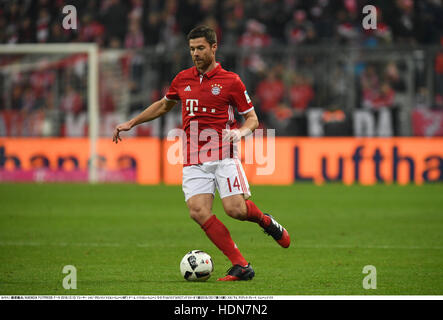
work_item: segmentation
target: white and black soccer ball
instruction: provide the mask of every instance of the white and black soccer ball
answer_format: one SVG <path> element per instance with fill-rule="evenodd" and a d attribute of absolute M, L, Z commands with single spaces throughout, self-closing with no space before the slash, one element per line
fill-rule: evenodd
<path fill-rule="evenodd" d="M 180 265 L 180 269 L 181 273 L 186 280 L 191 281 L 205 281 L 209 279 L 214 269 L 214 266 L 210 255 L 203 251 L 199 250 L 192 250 L 186 254 L 181 261 Z"/>

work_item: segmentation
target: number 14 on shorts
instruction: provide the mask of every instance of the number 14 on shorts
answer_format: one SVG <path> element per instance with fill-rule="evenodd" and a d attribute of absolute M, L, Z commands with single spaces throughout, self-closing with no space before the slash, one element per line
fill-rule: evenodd
<path fill-rule="evenodd" d="M 240 186 L 239 181 L 237 176 L 236 176 L 232 185 L 231 184 L 230 178 L 227 178 L 228 188 L 229 188 L 229 192 L 232 192 L 232 187 L 237 188 L 239 190 L 240 190 Z"/>

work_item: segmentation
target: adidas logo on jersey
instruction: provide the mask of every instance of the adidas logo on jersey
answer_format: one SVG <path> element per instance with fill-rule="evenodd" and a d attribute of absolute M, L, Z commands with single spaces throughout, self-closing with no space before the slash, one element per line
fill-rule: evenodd
<path fill-rule="evenodd" d="M 183 90 L 186 91 L 191 91 L 191 89 L 189 85 Z"/>

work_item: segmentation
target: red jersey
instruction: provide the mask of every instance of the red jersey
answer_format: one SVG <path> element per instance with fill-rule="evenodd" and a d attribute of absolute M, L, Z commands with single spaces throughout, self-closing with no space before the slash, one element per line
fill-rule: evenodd
<path fill-rule="evenodd" d="M 198 72 L 195 66 L 180 72 L 173 80 L 165 98 L 169 100 L 182 100 L 182 117 L 183 129 L 186 134 L 186 143 L 183 147 L 184 161 L 184 166 L 232 157 L 233 153 L 231 143 L 222 141 L 222 130 L 238 128 L 234 115 L 234 107 L 241 114 L 249 113 L 254 108 L 243 83 L 237 74 L 224 70 L 218 62 L 216 67 L 203 75 Z"/>

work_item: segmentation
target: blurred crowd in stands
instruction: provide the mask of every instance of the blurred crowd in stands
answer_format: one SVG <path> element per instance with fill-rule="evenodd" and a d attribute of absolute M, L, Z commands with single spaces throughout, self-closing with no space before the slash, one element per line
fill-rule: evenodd
<path fill-rule="evenodd" d="M 196 24 L 206 24 L 216 30 L 220 46 L 231 48 L 296 48 L 308 45 L 339 46 L 350 46 L 362 48 L 443 46 L 443 0 L 257 0 L 71 0 L 12 0 L 0 2 L 0 44 L 37 43 L 96 42 L 104 49 L 137 49 L 153 47 L 167 55 L 186 46 L 185 36 Z M 342 101 L 338 97 L 349 89 L 349 83 L 343 83 L 343 67 L 325 71 L 322 64 L 324 57 L 309 57 L 297 62 L 297 68 L 288 68 L 287 63 L 280 63 L 277 57 L 251 54 L 242 62 L 246 68 L 245 81 L 264 126 L 278 128 L 289 134 L 306 135 L 306 123 L 300 123 L 298 115 L 303 115 L 308 108 L 321 106 L 327 108 L 323 116 L 324 123 L 347 121 Z M 55 72 L 48 69 L 33 73 L 25 82 L 17 80 L 8 103 L 2 102 L 0 110 L 11 109 L 25 111 L 39 110 L 42 103 L 49 110 L 57 104 L 63 112 L 77 114 L 86 111 L 85 83 L 80 83 L 75 67 L 61 76 L 63 83 L 59 89 L 63 94 L 56 102 L 49 92 L 55 84 Z M 366 63 L 356 67 L 355 107 L 376 110 L 380 108 L 393 107 L 407 95 L 407 81 L 404 76 L 405 65 L 396 61 L 379 63 Z M 434 71 L 434 97 L 425 100 L 428 88 L 425 83 L 416 84 L 416 105 L 443 109 L 443 52 L 435 56 Z M 143 56 L 131 55 L 121 62 L 130 82 L 131 92 L 142 90 Z M 102 112 L 112 112 L 117 109 L 112 87 L 100 83 L 100 104 Z M 362 8 L 369 3 L 377 8 L 377 30 L 362 29 Z M 62 27 L 63 7 L 69 4 L 77 9 L 77 30 L 66 30 Z M 171 70 L 158 83 L 157 94 L 159 98 L 177 70 Z M 292 127 L 302 130 L 284 130 Z M 326 81 L 328 89 L 324 89 Z"/>
<path fill-rule="evenodd" d="M 85 42 L 94 41 L 105 47 L 136 48 L 163 43 L 172 46 L 181 40 L 186 33 L 197 24 L 203 23 L 216 28 L 220 43 L 228 45 L 235 44 L 258 47 L 282 44 L 348 43 L 352 44 L 361 43 L 372 46 L 382 43 L 429 44 L 438 42 L 442 36 L 443 24 L 443 9 L 441 0 L 309 0 L 169 0 L 70 0 L 9 0 L 0 2 L 0 43 L 44 43 L 74 41 Z M 62 8 L 67 4 L 75 6 L 78 16 L 78 28 L 76 33 L 62 28 L 63 13 Z M 362 9 L 367 3 L 377 7 L 377 30 L 364 31 L 361 26 L 363 16 Z"/>

